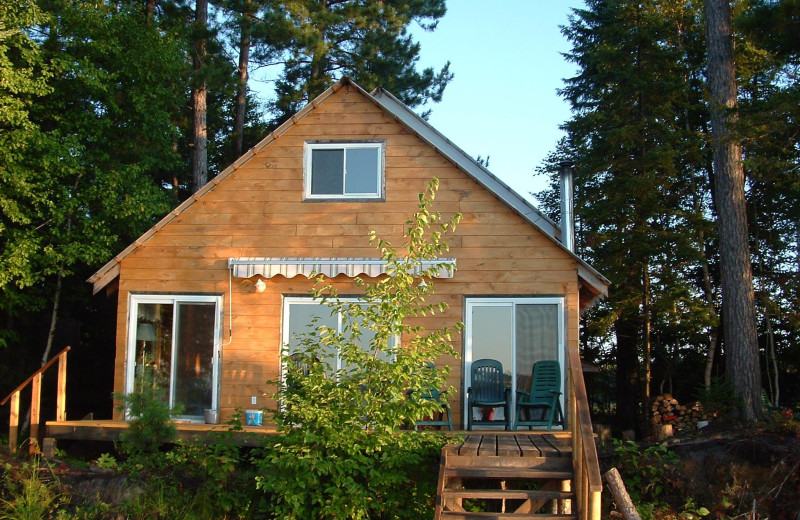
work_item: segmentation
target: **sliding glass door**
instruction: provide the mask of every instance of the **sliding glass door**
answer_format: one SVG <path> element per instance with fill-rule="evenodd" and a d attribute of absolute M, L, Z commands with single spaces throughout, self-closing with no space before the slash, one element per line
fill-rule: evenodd
<path fill-rule="evenodd" d="M 558 360 L 564 370 L 563 298 L 471 298 L 466 300 L 466 339 L 464 357 L 464 410 L 467 411 L 467 390 L 471 385 L 470 376 L 472 360 L 489 358 L 500 361 L 503 367 L 505 385 L 511 389 L 529 391 L 533 364 L 540 360 Z M 516 400 L 516 391 L 512 393 L 511 419 L 513 423 Z M 502 408 L 497 408 L 493 419 L 502 420 Z M 466 412 L 463 420 L 465 429 L 467 420 Z M 475 409 L 474 414 L 481 413 Z"/>
<path fill-rule="evenodd" d="M 175 411 L 176 417 L 194 420 L 202 420 L 204 409 L 215 409 L 217 405 L 219 314 L 222 297 L 206 296 L 131 295 L 130 305 L 129 337 L 126 392 L 149 391 Z"/>

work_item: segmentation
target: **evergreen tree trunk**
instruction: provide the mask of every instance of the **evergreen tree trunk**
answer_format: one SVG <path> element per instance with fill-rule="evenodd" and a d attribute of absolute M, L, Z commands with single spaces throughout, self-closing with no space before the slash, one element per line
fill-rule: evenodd
<path fill-rule="evenodd" d="M 234 154 L 237 158 L 243 154 L 243 141 L 244 127 L 246 112 L 246 98 L 248 82 L 248 75 L 249 59 L 251 43 L 251 32 L 250 21 L 252 0 L 245 0 L 244 7 L 240 24 L 240 37 L 238 69 L 239 82 L 237 88 L 237 95 L 235 104 L 234 127 Z"/>
<path fill-rule="evenodd" d="M 197 38 L 194 47 L 193 67 L 194 77 L 194 84 L 192 92 L 193 110 L 193 143 L 191 164 L 192 168 L 192 194 L 206 184 L 208 179 L 207 150 L 207 88 L 203 70 L 206 59 L 208 13 L 208 0 L 196 0 L 195 26 Z"/>
<path fill-rule="evenodd" d="M 745 184 L 741 145 L 733 130 L 737 121 L 737 90 L 734 66 L 731 16 L 729 0 L 707 0 L 705 4 L 706 16 L 706 42 L 708 53 L 708 72 L 711 106 L 713 160 L 719 237 L 721 281 L 724 310 L 723 315 L 726 361 L 726 375 L 742 405 L 738 413 L 742 420 L 753 421 L 761 415 L 760 391 L 761 387 L 758 353 L 757 330 L 752 271 L 749 253 L 744 184 Z"/>
<path fill-rule="evenodd" d="M 150 24 L 153 18 L 156 4 L 156 0 L 145 0 L 145 23 Z"/>
<path fill-rule="evenodd" d="M 643 401 L 647 406 L 650 402 L 651 394 L 652 368 L 652 333 L 650 295 L 651 286 L 650 281 L 650 266 L 648 261 L 644 262 L 642 305 L 643 333 L 644 382 L 643 397 Z"/>
<path fill-rule="evenodd" d="M 639 397 L 637 340 L 639 327 L 639 316 L 622 315 L 615 323 L 617 369 L 616 373 L 617 393 L 617 419 L 619 426 L 623 429 L 634 429 L 637 425 L 637 410 Z"/>

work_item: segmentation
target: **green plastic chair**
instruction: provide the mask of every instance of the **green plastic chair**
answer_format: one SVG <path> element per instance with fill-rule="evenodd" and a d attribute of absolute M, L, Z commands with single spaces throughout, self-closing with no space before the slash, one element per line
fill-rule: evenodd
<path fill-rule="evenodd" d="M 488 359 L 480 359 L 472 362 L 470 371 L 471 377 L 471 387 L 467 389 L 468 397 L 468 405 L 466 411 L 468 415 L 468 430 L 472 430 L 474 425 L 481 425 L 494 426 L 502 424 L 505 431 L 510 429 L 509 419 L 510 405 L 510 389 L 505 387 L 502 364 L 498 360 Z M 473 408 L 498 408 L 503 407 L 503 420 L 473 420 Z"/>
<path fill-rule="evenodd" d="M 514 427 L 515 431 L 520 426 L 526 426 L 530 429 L 535 426 L 547 426 L 547 431 L 551 431 L 553 424 L 564 426 L 564 418 L 560 402 L 562 373 L 559 362 L 554 360 L 545 360 L 534 363 L 532 371 L 531 386 L 531 392 L 517 390 L 516 414 Z M 523 411 L 528 419 L 521 419 Z"/>
<path fill-rule="evenodd" d="M 421 399 L 434 401 L 442 407 L 438 413 L 438 420 L 434 418 L 427 420 L 420 420 L 415 423 L 414 429 L 418 430 L 420 426 L 425 426 L 448 427 L 451 432 L 453 429 L 451 414 L 449 404 L 446 398 L 446 391 L 441 391 L 436 388 L 431 388 L 419 394 Z M 427 360 L 424 367 L 425 370 L 436 370 L 435 364 Z"/>

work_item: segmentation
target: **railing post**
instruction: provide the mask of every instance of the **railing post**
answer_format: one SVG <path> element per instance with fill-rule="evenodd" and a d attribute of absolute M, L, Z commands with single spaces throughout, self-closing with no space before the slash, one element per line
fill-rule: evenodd
<path fill-rule="evenodd" d="M 19 418 L 20 398 L 20 391 L 16 391 L 11 395 L 10 411 L 9 434 L 9 452 L 13 454 L 17 452 Z"/>
<path fill-rule="evenodd" d="M 57 385 L 57 398 L 56 421 L 66 421 L 66 390 L 67 368 L 67 359 L 66 352 L 62 352 L 59 356 L 58 376 Z"/>
<path fill-rule="evenodd" d="M 39 437 L 40 405 L 41 407 L 41 372 L 37 372 L 34 376 L 32 380 L 31 407 L 30 418 L 30 436 L 31 442 L 29 446 L 29 452 L 34 453 L 38 451 Z"/>

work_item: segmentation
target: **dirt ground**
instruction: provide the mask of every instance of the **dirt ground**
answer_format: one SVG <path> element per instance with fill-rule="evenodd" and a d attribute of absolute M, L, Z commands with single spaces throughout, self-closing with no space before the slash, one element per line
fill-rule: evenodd
<path fill-rule="evenodd" d="M 680 515 L 690 499 L 697 508 L 704 507 L 710 512 L 705 519 L 778 520 L 800 520 L 800 439 L 795 435 L 779 435 L 760 428 L 746 428 L 733 422 L 713 424 L 704 430 L 676 435 L 663 443 L 677 454 L 677 459 L 665 469 L 660 483 L 664 490 L 657 500 L 662 504 L 672 506 L 658 508 L 655 520 L 665 520 L 688 518 Z M 610 469 L 614 457 L 605 449 L 602 458 L 603 471 Z M 603 498 L 613 507 L 613 502 L 609 494 Z"/>

